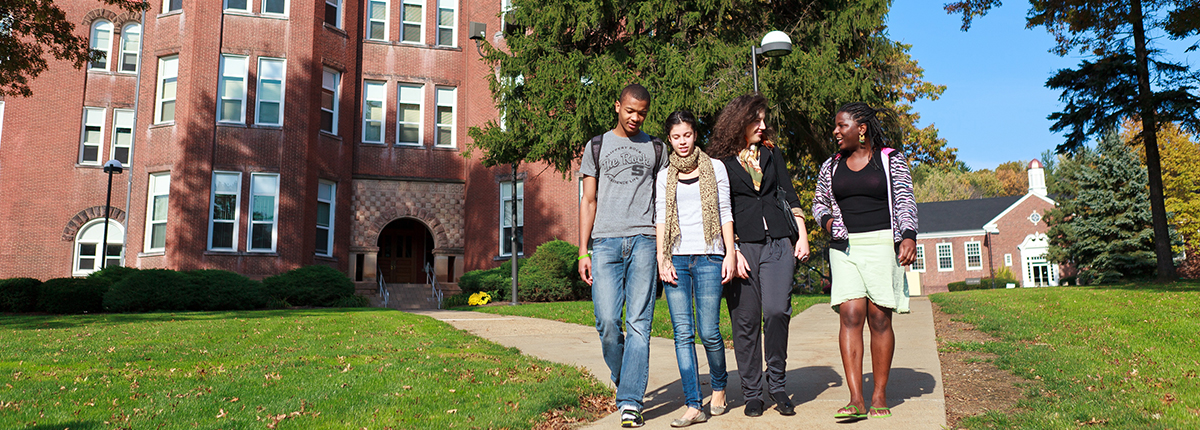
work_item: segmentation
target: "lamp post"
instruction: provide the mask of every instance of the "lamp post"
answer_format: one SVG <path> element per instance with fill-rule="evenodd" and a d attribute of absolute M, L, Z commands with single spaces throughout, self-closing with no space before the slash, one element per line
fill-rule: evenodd
<path fill-rule="evenodd" d="M 107 242 L 109 226 L 109 218 L 111 198 L 112 178 L 113 174 L 121 174 L 123 171 L 122 163 L 116 159 L 112 159 L 105 163 L 103 170 L 108 176 L 108 181 L 105 210 L 104 215 L 104 226 L 102 244 L 100 252 L 100 270 L 105 267 L 107 259 Z"/>
<path fill-rule="evenodd" d="M 757 61 L 757 55 L 761 55 L 769 57 L 776 57 L 786 55 L 792 51 L 792 43 L 790 37 L 785 33 L 777 30 L 769 32 L 762 38 L 761 47 L 757 46 L 752 46 L 751 52 L 752 60 L 752 69 L 754 85 L 754 90 L 757 94 L 759 90 L 758 84 Z"/>

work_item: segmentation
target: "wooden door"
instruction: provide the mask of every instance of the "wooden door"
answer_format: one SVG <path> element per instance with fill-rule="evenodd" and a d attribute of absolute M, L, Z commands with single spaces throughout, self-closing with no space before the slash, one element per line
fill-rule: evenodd
<path fill-rule="evenodd" d="M 380 269 L 387 283 L 426 283 L 423 269 L 425 261 L 425 240 L 427 234 L 423 226 L 415 223 L 405 223 L 396 227 L 389 226 L 380 234 L 378 260 Z"/>

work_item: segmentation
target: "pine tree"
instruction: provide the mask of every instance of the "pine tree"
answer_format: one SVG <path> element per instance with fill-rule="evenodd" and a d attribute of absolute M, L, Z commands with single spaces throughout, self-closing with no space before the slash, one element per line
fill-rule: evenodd
<path fill-rule="evenodd" d="M 1138 159 L 1135 151 L 1119 139 L 1117 132 L 1108 132 L 1093 149 L 1084 147 L 1062 161 L 1056 169 L 1056 181 L 1051 184 L 1051 192 L 1058 195 L 1057 207 L 1047 212 L 1046 221 L 1050 225 L 1048 259 L 1057 263 L 1072 264 L 1080 269 L 1080 283 L 1111 283 L 1124 278 L 1142 278 L 1154 275 L 1156 267 L 1153 225 L 1149 206 L 1147 172 Z"/>

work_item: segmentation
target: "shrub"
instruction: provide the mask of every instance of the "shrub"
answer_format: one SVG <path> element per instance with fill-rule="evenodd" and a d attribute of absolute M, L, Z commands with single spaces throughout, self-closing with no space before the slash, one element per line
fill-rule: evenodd
<path fill-rule="evenodd" d="M 578 247 L 562 240 L 555 240 L 541 244 L 525 266 L 519 266 L 518 293 L 521 300 L 528 301 L 562 301 L 586 297 L 590 297 L 590 289 L 579 278 L 577 267 Z"/>
<path fill-rule="evenodd" d="M 49 280 L 41 284 L 38 289 L 37 310 L 48 313 L 63 314 L 76 314 L 102 311 L 105 294 L 109 287 L 102 281 L 86 278 L 59 278 Z"/>
<path fill-rule="evenodd" d="M 0 280 L 0 311 L 7 312 L 29 312 L 33 311 L 37 308 L 38 288 L 42 283 L 40 280 L 31 278 L 12 278 L 8 279 Z"/>
<path fill-rule="evenodd" d="M 997 289 L 1006 288 L 1006 284 L 1011 283 L 1018 283 L 1014 279 L 998 278 L 981 278 L 979 285 L 967 285 L 965 281 L 954 282 L 948 284 L 948 290 L 951 292 L 996 288 Z"/>
<path fill-rule="evenodd" d="M 443 308 L 447 309 L 451 309 L 451 308 L 468 306 L 470 294 L 465 293 L 461 293 L 455 295 L 444 297 L 443 302 Z"/>
<path fill-rule="evenodd" d="M 522 301 L 541 302 L 562 301 L 571 300 L 574 294 L 572 281 L 564 278 L 548 276 L 546 272 L 536 271 L 532 271 L 519 277 L 518 291 L 519 297 Z"/>
<path fill-rule="evenodd" d="M 285 301 L 295 306 L 330 306 L 339 299 L 354 295 L 354 284 L 347 276 L 333 268 L 321 265 L 314 265 L 299 268 L 274 276 L 265 279 L 263 283 L 267 292 L 271 297 Z"/>
<path fill-rule="evenodd" d="M 205 308 L 205 299 L 203 290 L 188 276 L 180 272 L 164 269 L 147 269 L 134 272 L 110 287 L 104 297 L 103 302 L 105 309 L 111 312 L 141 312 L 160 311 L 201 310 Z"/>
<path fill-rule="evenodd" d="M 240 274 L 230 271 L 205 269 L 186 272 L 187 276 L 198 294 L 198 310 L 244 310 L 264 308 L 267 303 L 267 296 L 262 283 L 250 279 Z"/>
<path fill-rule="evenodd" d="M 112 266 L 108 266 L 101 270 L 92 273 L 87 277 L 103 282 L 110 287 L 134 273 L 138 272 L 138 269 L 116 265 Z"/>
<path fill-rule="evenodd" d="M 355 295 L 351 295 L 334 300 L 329 306 L 331 307 L 344 308 L 356 308 L 369 307 L 370 305 L 369 299 L 363 296 Z"/>

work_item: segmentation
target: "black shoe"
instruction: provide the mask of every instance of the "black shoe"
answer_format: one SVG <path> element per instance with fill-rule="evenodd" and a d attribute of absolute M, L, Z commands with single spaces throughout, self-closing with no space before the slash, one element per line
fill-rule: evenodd
<path fill-rule="evenodd" d="M 763 401 L 756 399 L 748 400 L 744 409 L 744 414 L 749 417 L 757 417 L 762 416 L 763 412 Z"/>
<path fill-rule="evenodd" d="M 792 403 L 791 403 L 787 394 L 782 392 L 780 393 L 775 393 L 771 394 L 771 398 L 777 403 L 776 408 L 782 416 L 792 416 L 796 414 Z"/>

